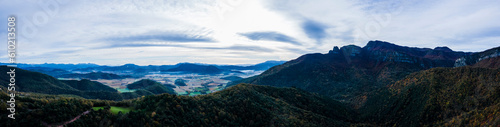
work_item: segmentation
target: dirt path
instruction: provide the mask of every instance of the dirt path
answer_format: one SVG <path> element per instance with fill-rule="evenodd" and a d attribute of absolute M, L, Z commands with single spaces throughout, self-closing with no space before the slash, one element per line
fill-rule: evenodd
<path fill-rule="evenodd" d="M 79 119 L 82 115 L 86 115 L 86 114 L 90 113 L 90 110 L 88 110 L 86 111 L 72 119 L 68 121 L 62 123 L 54 124 L 56 123 L 52 124 L 48 124 L 44 122 L 42 122 L 43 125 L 49 127 L 54 127 L 54 126 L 58 127 L 62 127 L 67 124 L 71 123 Z"/>

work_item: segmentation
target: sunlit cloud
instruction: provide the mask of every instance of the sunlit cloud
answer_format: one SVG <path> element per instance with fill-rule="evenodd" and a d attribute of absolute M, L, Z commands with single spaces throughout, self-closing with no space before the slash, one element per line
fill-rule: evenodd
<path fill-rule="evenodd" d="M 269 60 L 290 60 L 306 53 L 325 53 L 333 47 L 352 44 L 363 46 L 370 40 L 382 40 L 405 46 L 432 48 L 439 46 L 447 46 L 454 50 L 465 51 L 480 51 L 499 46 L 500 33 L 500 1 L 490 0 L 481 1 L 455 0 L 436 1 L 426 0 L 399 1 L 394 0 L 260 0 L 235 2 L 231 0 L 176 0 L 166 1 L 162 0 L 146 1 L 128 0 L 118 1 L 114 0 L 106 1 L 93 0 L 60 2 L 52 0 L 22 0 L 18 1 L 0 1 L 0 16 L 5 17 L 15 15 L 18 19 L 18 62 L 31 63 L 92 63 L 117 65 L 126 63 L 149 64 L 173 64 L 181 62 L 189 62 L 219 64 L 242 64 L 257 63 Z M 6 47 L 0 49 L 1 62 L 6 62 Z M 55 7 L 48 10 L 38 1 Z M 0 38 L 6 38 L 5 31 L 0 31 Z M 7 25 L 0 25 L 0 29 L 6 29 Z M 6 20 L 0 20 L 0 24 L 6 24 Z"/>
<path fill-rule="evenodd" d="M 241 33 L 240 35 L 247 37 L 247 38 L 255 41 L 264 40 L 273 41 L 284 42 L 296 45 L 301 45 L 300 42 L 296 42 L 298 41 L 294 38 L 277 32 L 252 32 L 248 33 Z"/>

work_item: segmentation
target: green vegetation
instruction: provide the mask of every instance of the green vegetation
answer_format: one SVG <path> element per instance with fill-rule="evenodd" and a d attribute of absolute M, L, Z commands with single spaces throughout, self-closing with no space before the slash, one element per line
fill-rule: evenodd
<path fill-rule="evenodd" d="M 188 95 L 188 92 L 184 91 L 182 92 L 177 92 L 177 95 Z"/>
<path fill-rule="evenodd" d="M 120 93 L 116 90 L 110 87 L 98 82 L 92 81 L 86 79 L 78 80 L 59 80 L 55 78 L 48 75 L 37 72 L 33 72 L 24 70 L 22 69 L 16 68 L 16 91 L 23 92 L 28 92 L 44 94 L 61 95 L 65 95 L 90 99 L 114 100 L 118 101 L 126 99 L 131 99 L 139 97 L 146 95 L 159 94 L 163 93 L 176 94 L 171 88 L 168 88 L 156 82 L 153 82 L 153 84 L 159 84 L 151 86 L 145 89 L 146 91 L 141 91 L 135 90 L 134 92 Z M 0 86 L 4 88 L 8 87 L 10 77 L 7 77 L 10 75 L 0 75 Z M 11 68 L 4 66 L 0 66 L 0 71 L 4 71 L 6 72 Z"/>
<path fill-rule="evenodd" d="M 202 95 L 202 93 L 200 92 L 191 92 L 190 91 L 189 96 L 193 96 Z"/>
<path fill-rule="evenodd" d="M 142 79 L 140 80 L 128 85 L 127 86 L 128 89 L 142 89 L 146 88 L 150 86 L 157 85 L 161 85 L 160 83 L 150 79 Z"/>
<path fill-rule="evenodd" d="M 92 109 L 96 111 L 97 110 L 106 110 L 104 109 L 109 108 L 110 111 L 114 114 L 119 114 L 117 113 L 121 112 L 125 114 L 131 111 L 133 109 L 126 107 L 122 107 L 110 106 L 108 107 L 102 106 L 98 107 L 92 107 Z"/>
<path fill-rule="evenodd" d="M 449 126 L 499 126 L 500 120 L 495 118 L 500 118 L 500 69 L 473 68 L 471 67 L 460 67 L 458 68 L 436 68 L 412 74 L 390 86 L 385 90 L 378 91 L 371 95 L 366 104 L 360 111 L 366 113 L 364 117 L 367 121 L 371 121 L 386 126 Z"/>
<path fill-rule="evenodd" d="M 260 75 L 237 81 L 229 83 L 228 86 L 240 83 L 247 83 L 261 85 L 266 85 L 280 87 L 295 87 L 310 92 L 318 93 L 349 104 L 350 106 L 359 107 L 365 102 L 364 96 L 373 91 L 385 87 L 385 85 L 394 83 L 399 80 L 412 73 L 424 69 L 417 64 L 389 62 L 381 63 L 376 67 L 367 67 L 363 64 L 369 63 L 371 61 L 365 61 L 357 63 L 347 64 L 347 62 L 343 56 L 330 56 L 323 54 L 309 54 L 295 60 L 293 60 L 284 64 L 273 67 Z M 360 62 L 365 59 L 358 58 Z"/>
<path fill-rule="evenodd" d="M 66 126 L 347 126 L 356 120 L 356 112 L 336 101 L 314 94 L 292 88 L 278 88 L 266 86 L 261 86 L 245 84 L 241 84 L 215 93 L 193 97 L 164 94 L 123 101 L 110 101 L 67 98 L 62 97 L 57 99 L 37 99 L 21 97 L 15 97 L 18 101 L 16 109 L 16 117 L 21 119 L 12 120 L 5 117 L 0 117 L 0 126 L 30 126 L 35 127 L 40 126 L 44 123 L 51 125 L 64 122 L 72 119 L 86 111 L 91 111 L 87 114 L 83 115 L 77 120 Z M 0 94 L 0 99 L 5 100 L 9 98 L 3 90 Z M 6 110 L 1 110 L 0 115 L 6 115 L 10 112 Z M 105 110 L 97 110 L 103 107 L 109 107 L 111 111 Z M 0 108 L 7 108 L 6 103 L 1 103 Z M 131 107 L 122 109 L 118 107 Z"/>
<path fill-rule="evenodd" d="M 133 90 L 126 88 L 117 88 L 117 89 L 120 93 L 129 92 L 134 92 L 137 90 L 131 89 Z"/>
<path fill-rule="evenodd" d="M 500 59 L 489 59 L 476 65 L 456 68 L 434 68 L 426 70 L 424 66 L 438 63 L 449 64 L 451 60 L 439 61 L 446 56 L 440 56 L 441 52 L 431 52 L 423 53 L 417 49 L 413 55 L 423 55 L 438 60 L 427 63 L 408 63 L 410 57 L 394 52 L 395 56 L 380 55 L 380 58 L 408 62 L 380 61 L 367 60 L 355 53 L 348 53 L 349 58 L 332 54 L 341 52 L 333 51 L 329 54 L 310 54 L 271 69 L 258 76 L 238 81 L 262 84 L 254 85 L 241 83 L 217 92 L 204 95 L 199 95 L 210 90 L 206 87 L 199 87 L 188 93 L 183 93 L 191 96 L 182 96 L 162 93 L 174 93 L 173 89 L 152 80 L 144 79 L 129 85 L 135 92 L 119 93 L 99 83 L 86 80 L 60 81 L 44 74 L 18 69 L 20 79 L 16 83 L 22 91 L 16 94 L 16 118 L 23 118 L 15 120 L 0 116 L 0 126 L 57 126 L 76 118 L 80 118 L 64 126 L 411 126 L 500 126 L 500 70 L 497 65 Z M 0 102 L 7 102 L 10 98 L 5 88 L 8 84 L 6 75 L 0 75 Z M 10 106 L 6 103 L 0 103 L 0 109 L 6 109 Z M 0 115 L 7 116 L 10 112 L 6 110 L 0 110 Z M 0 71 L 7 71 L 5 66 L 1 66 Z M 357 51 L 355 47 L 344 52 Z M 450 49 L 442 48 L 440 50 L 447 51 Z"/>
<path fill-rule="evenodd" d="M 180 79 L 176 79 L 175 81 L 175 85 L 180 86 L 187 86 L 186 82 L 185 84 L 186 81 L 182 79 L 178 78 Z"/>
<path fill-rule="evenodd" d="M 62 82 L 76 89 L 83 91 L 105 91 L 112 92 L 116 92 L 118 91 L 114 89 L 101 83 L 95 81 L 91 81 L 87 79 L 84 79 L 80 80 L 59 80 Z"/>
<path fill-rule="evenodd" d="M 221 78 L 221 79 L 233 81 L 236 81 L 244 79 L 245 78 L 242 78 L 238 76 L 229 76 L 225 77 Z"/>
<path fill-rule="evenodd" d="M 2 116 L 0 126 L 41 126 L 45 123 L 52 125 L 70 120 L 85 112 L 91 111 L 67 126 L 220 126 L 498 126 L 500 115 L 500 69 L 475 68 L 471 67 L 461 67 L 457 68 L 436 68 L 411 74 L 401 80 L 367 95 L 366 103 L 356 110 L 328 97 L 294 88 L 283 88 L 245 84 L 239 84 L 221 91 L 205 95 L 192 96 L 180 96 L 169 94 L 154 95 L 150 91 L 142 89 L 122 94 L 122 96 L 134 96 L 149 95 L 131 100 L 119 101 L 91 100 L 67 96 L 26 93 L 18 93 L 23 96 L 16 97 L 16 117 L 24 119 L 12 120 Z M 4 90 L 0 92 L 0 99 L 5 102 L 9 97 Z M 1 110 L 0 115 L 7 115 L 9 110 Z M 8 105 L 1 102 L 0 107 L 6 109 Z M 194 95 L 200 93 L 191 92 Z"/>
<path fill-rule="evenodd" d="M 147 79 L 143 79 L 128 85 L 127 88 L 130 89 L 142 89 L 150 92 L 154 94 L 160 94 L 164 93 L 175 94 L 175 92 L 171 87 L 167 87 L 164 85 L 163 85 L 160 83 L 153 80 Z"/>

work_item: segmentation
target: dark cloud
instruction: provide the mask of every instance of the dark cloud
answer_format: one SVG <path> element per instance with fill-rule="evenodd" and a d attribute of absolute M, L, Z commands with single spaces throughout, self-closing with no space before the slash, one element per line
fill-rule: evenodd
<path fill-rule="evenodd" d="M 310 20 L 306 20 L 302 25 L 303 32 L 304 31 L 307 35 L 308 37 L 317 40 L 319 42 L 322 38 L 326 37 L 325 27 L 324 25 L 319 23 L 315 21 Z"/>
<path fill-rule="evenodd" d="M 301 45 L 295 38 L 276 32 L 251 32 L 249 33 L 241 33 L 240 35 L 247 37 L 248 39 L 255 40 L 263 40 L 274 41 L 285 42 L 290 43 L 296 45 Z"/>

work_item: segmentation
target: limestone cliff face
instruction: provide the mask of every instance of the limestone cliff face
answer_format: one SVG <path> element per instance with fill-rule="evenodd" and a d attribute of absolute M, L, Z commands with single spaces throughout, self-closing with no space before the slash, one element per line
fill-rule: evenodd
<path fill-rule="evenodd" d="M 385 87 L 388 84 L 392 84 L 412 73 L 436 67 L 453 67 L 456 60 L 472 53 L 456 52 L 446 47 L 428 48 L 419 48 L 400 46 L 386 42 L 380 41 L 370 41 L 366 46 L 362 47 L 351 45 L 340 47 L 335 47 L 326 54 L 317 53 L 304 55 L 280 65 L 271 68 L 259 75 L 236 82 L 231 84 L 236 84 L 241 82 L 262 85 L 267 85 L 281 87 L 295 87 L 303 90 L 328 96 L 346 103 L 356 108 L 362 106 L 366 100 L 367 95 L 374 90 Z M 493 64 L 485 64 L 489 66 Z"/>
<path fill-rule="evenodd" d="M 444 67 L 453 67 L 456 59 L 469 55 L 471 53 L 457 52 L 452 50 L 447 47 L 437 47 L 433 49 L 427 48 L 422 48 L 408 47 L 396 45 L 388 42 L 380 41 L 370 41 L 366 46 L 362 48 L 354 45 L 350 45 L 339 48 L 335 46 L 333 50 L 330 50 L 328 54 L 337 55 L 343 55 L 347 62 L 350 63 L 353 59 L 358 58 L 362 58 L 368 60 L 379 62 L 389 62 L 404 63 L 417 64 L 423 68 Z"/>
<path fill-rule="evenodd" d="M 454 67 L 458 67 L 462 66 L 473 65 L 487 59 L 499 57 L 500 55 L 500 47 L 496 47 L 482 52 L 474 53 L 473 53 L 469 55 L 464 56 L 460 58 L 455 61 Z"/>

